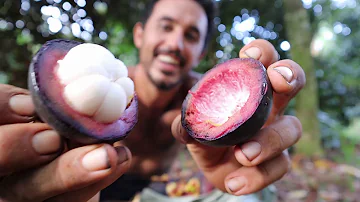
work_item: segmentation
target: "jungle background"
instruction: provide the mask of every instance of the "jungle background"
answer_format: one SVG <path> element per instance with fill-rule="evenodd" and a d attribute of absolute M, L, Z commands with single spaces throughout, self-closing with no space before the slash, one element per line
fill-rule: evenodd
<path fill-rule="evenodd" d="M 292 101 L 286 112 L 297 116 L 302 121 L 304 133 L 302 139 L 290 150 L 293 160 L 292 171 L 276 184 L 278 201 L 360 201 L 360 111 L 360 22 L 360 1 L 354 0 L 215 0 L 221 11 L 214 19 L 217 29 L 206 57 L 195 71 L 205 72 L 216 64 L 237 56 L 241 47 L 255 39 L 262 38 L 270 41 L 280 53 L 282 59 L 291 58 L 303 66 L 307 79 L 307 84 L 300 94 Z M 132 42 L 132 27 L 139 18 L 145 7 L 146 0 L 0 0 L 0 82 L 26 88 L 27 71 L 33 55 L 46 41 L 57 38 L 64 38 L 100 44 L 108 48 L 115 56 L 124 61 L 126 65 L 137 64 L 137 51 Z M 183 154 L 179 164 L 189 167 L 195 166 Z"/>

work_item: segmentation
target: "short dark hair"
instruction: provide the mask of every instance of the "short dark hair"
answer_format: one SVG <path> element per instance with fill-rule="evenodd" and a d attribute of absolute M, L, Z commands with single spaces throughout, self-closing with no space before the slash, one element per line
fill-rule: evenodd
<path fill-rule="evenodd" d="M 210 42 L 214 32 L 214 22 L 213 20 L 217 14 L 218 10 L 216 9 L 218 9 L 216 5 L 213 1 L 214 0 L 193 0 L 196 2 L 203 8 L 207 16 L 208 25 L 207 29 L 207 33 L 205 38 L 204 49 L 206 49 L 209 43 Z M 146 5 L 144 12 L 142 16 L 141 22 L 145 25 L 152 12 L 155 5 L 159 0 L 150 0 Z"/>

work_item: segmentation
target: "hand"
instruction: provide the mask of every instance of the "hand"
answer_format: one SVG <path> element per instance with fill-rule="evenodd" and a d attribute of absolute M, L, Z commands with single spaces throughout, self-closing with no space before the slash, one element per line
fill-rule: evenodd
<path fill-rule="evenodd" d="M 68 149 L 64 139 L 60 136 L 45 123 L 36 123 L 30 122 L 34 113 L 34 107 L 28 92 L 25 90 L 8 85 L 0 84 L 0 188 L 0 201 L 8 202 L 69 201 L 86 201 L 93 197 L 99 191 L 109 185 L 118 178 L 129 168 L 131 159 L 131 154 L 126 147 L 113 147 L 107 144 L 88 145 L 71 149 Z"/>
<path fill-rule="evenodd" d="M 298 93 L 305 83 L 305 75 L 301 67 L 293 61 L 289 60 L 284 60 L 278 61 L 279 56 L 274 47 L 268 42 L 264 40 L 256 40 L 241 48 L 239 55 L 241 58 L 246 57 L 251 57 L 257 59 L 262 62 L 267 69 L 267 73 L 272 84 L 273 90 L 273 106 L 269 117 L 263 128 L 250 140 L 244 144 L 231 147 L 217 148 L 203 145 L 192 139 L 181 126 L 181 116 L 176 117 L 172 125 L 172 132 L 175 137 L 182 142 L 187 144 L 188 149 L 199 167 L 204 173 L 208 180 L 218 188 L 234 195 L 242 195 L 252 193 L 260 190 L 271 184 L 279 179 L 289 171 L 290 167 L 290 159 L 286 149 L 295 144 L 299 139 L 302 133 L 302 128 L 301 124 L 297 118 L 293 116 L 285 116 L 284 112 L 290 100 Z"/>

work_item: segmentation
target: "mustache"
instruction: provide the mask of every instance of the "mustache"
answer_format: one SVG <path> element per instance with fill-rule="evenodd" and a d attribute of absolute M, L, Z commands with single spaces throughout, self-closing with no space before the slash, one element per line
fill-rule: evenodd
<path fill-rule="evenodd" d="M 174 56 L 179 59 L 179 62 L 181 67 L 185 66 L 186 61 L 184 56 L 183 56 L 179 50 L 175 50 L 163 49 L 155 49 L 154 54 L 155 57 L 161 54 L 171 55 Z"/>

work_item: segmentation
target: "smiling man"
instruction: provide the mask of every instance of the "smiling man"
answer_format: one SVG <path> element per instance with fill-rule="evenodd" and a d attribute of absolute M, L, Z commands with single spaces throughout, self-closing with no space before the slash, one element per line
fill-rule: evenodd
<path fill-rule="evenodd" d="M 188 72 L 199 63 L 205 43 L 205 39 L 208 33 L 208 21 L 207 16 L 204 12 L 203 8 L 196 2 L 189 2 L 185 1 L 177 2 L 167 1 L 169 2 L 161 2 L 161 5 L 155 5 L 152 13 L 145 24 L 137 23 L 134 29 L 134 39 L 136 47 L 140 50 L 140 67 L 144 68 L 153 84 L 162 90 L 178 90 L 173 87 L 180 87 L 180 85 L 187 76 Z"/>
<path fill-rule="evenodd" d="M 99 200 L 97 193 L 101 191 L 100 200 L 131 200 L 135 194 L 152 185 L 150 177 L 168 172 L 182 144 L 185 144 L 196 164 L 210 183 L 225 195 L 233 197 L 257 192 L 281 178 L 288 171 L 290 164 L 286 149 L 295 144 L 301 136 L 301 125 L 297 117 L 283 115 L 289 102 L 305 84 L 305 75 L 300 66 L 292 60 L 279 60 L 277 50 L 266 40 L 256 40 L 241 48 L 238 57 L 252 57 L 262 62 L 267 69 L 267 73 L 273 87 L 273 107 L 268 120 L 263 128 L 249 141 L 241 145 L 230 147 L 215 148 L 203 145 L 191 139 L 182 127 L 180 111 L 182 103 L 188 91 L 202 76 L 192 71 L 199 63 L 206 52 L 213 28 L 214 4 L 211 0 L 159 0 L 150 2 L 144 20 L 136 24 L 133 31 L 134 42 L 139 51 L 139 63 L 134 67 L 129 68 L 129 76 L 134 82 L 139 102 L 139 121 L 129 136 L 124 140 L 113 145 L 105 144 L 86 145 L 68 150 L 64 145 L 64 140 L 45 123 L 30 123 L 34 114 L 34 109 L 28 91 L 7 85 L 0 85 L 0 111 L 4 114 L 0 118 L 0 138 L 2 145 L 0 149 L 0 201 L 76 201 Z M 163 197 L 169 201 L 164 195 L 153 200 L 158 201 Z"/>
<path fill-rule="evenodd" d="M 129 77 L 133 79 L 139 102 L 139 121 L 126 140 L 120 143 L 129 148 L 133 155 L 131 167 L 128 175 L 122 177 L 112 186 L 102 192 L 102 199 L 106 198 L 116 190 L 123 189 L 132 196 L 150 183 L 150 176 L 159 175 L 168 171 L 180 146 L 175 140 L 171 133 L 171 124 L 180 113 L 180 107 L 188 91 L 197 81 L 200 75 L 191 71 L 200 61 L 205 51 L 207 39 L 212 33 L 212 20 L 215 10 L 211 1 L 184 1 L 162 0 L 150 3 L 143 21 L 138 23 L 134 27 L 133 34 L 135 46 L 139 49 L 139 63 L 134 67 L 129 67 Z M 129 200 L 129 197 L 121 198 L 121 193 L 115 199 Z"/>
<path fill-rule="evenodd" d="M 134 67 L 129 69 L 129 75 L 134 80 L 136 91 L 139 97 L 139 122 L 126 140 L 121 143 L 129 148 L 133 156 L 131 170 L 111 186 L 103 191 L 101 195 L 102 199 L 117 199 L 128 200 L 127 196 L 122 198 L 120 193 L 115 197 L 116 190 L 124 190 L 132 196 L 151 183 L 149 178 L 153 175 L 160 175 L 167 172 L 180 147 L 179 142 L 174 141 L 170 128 L 172 123 L 174 128 L 179 127 L 181 105 L 188 91 L 198 80 L 202 76 L 192 71 L 199 63 L 206 52 L 208 43 L 211 38 L 213 29 L 214 6 L 211 1 L 202 1 L 186 0 L 182 1 L 170 0 L 161 0 L 150 3 L 144 20 L 136 24 L 133 31 L 134 42 L 139 51 L 139 63 Z M 258 40 L 243 48 L 239 56 L 246 57 L 252 56 L 268 65 L 278 60 L 278 55 L 274 48 L 266 41 Z M 290 81 L 284 80 L 285 76 L 289 79 L 289 75 L 281 75 L 278 70 L 273 71 L 275 67 L 280 65 L 293 66 L 293 70 L 288 69 L 284 72 L 292 74 L 296 70 L 302 80 L 301 67 L 289 61 L 283 61 L 269 70 L 274 79 L 280 79 L 275 82 L 282 86 L 278 89 L 288 92 L 290 97 L 276 103 L 286 106 L 287 102 L 303 85 L 303 81 L 297 83 L 290 87 Z M 197 150 L 205 147 L 197 144 L 188 144 L 190 151 Z M 188 139 L 187 134 L 173 134 L 180 139 Z M 219 155 L 215 155 L 204 159 L 205 162 L 212 162 L 212 158 Z M 223 179 L 215 184 L 225 188 Z M 223 158 L 227 150 L 221 150 L 219 158 Z M 250 154 L 256 151 L 250 147 L 246 147 Z M 210 176 L 210 181 L 218 177 Z M 199 163 L 204 161 L 197 159 Z M 217 151 L 212 148 L 206 148 L 213 150 Z M 156 190 L 163 193 L 164 191 Z M 226 148 L 231 150 L 234 148 Z"/>

